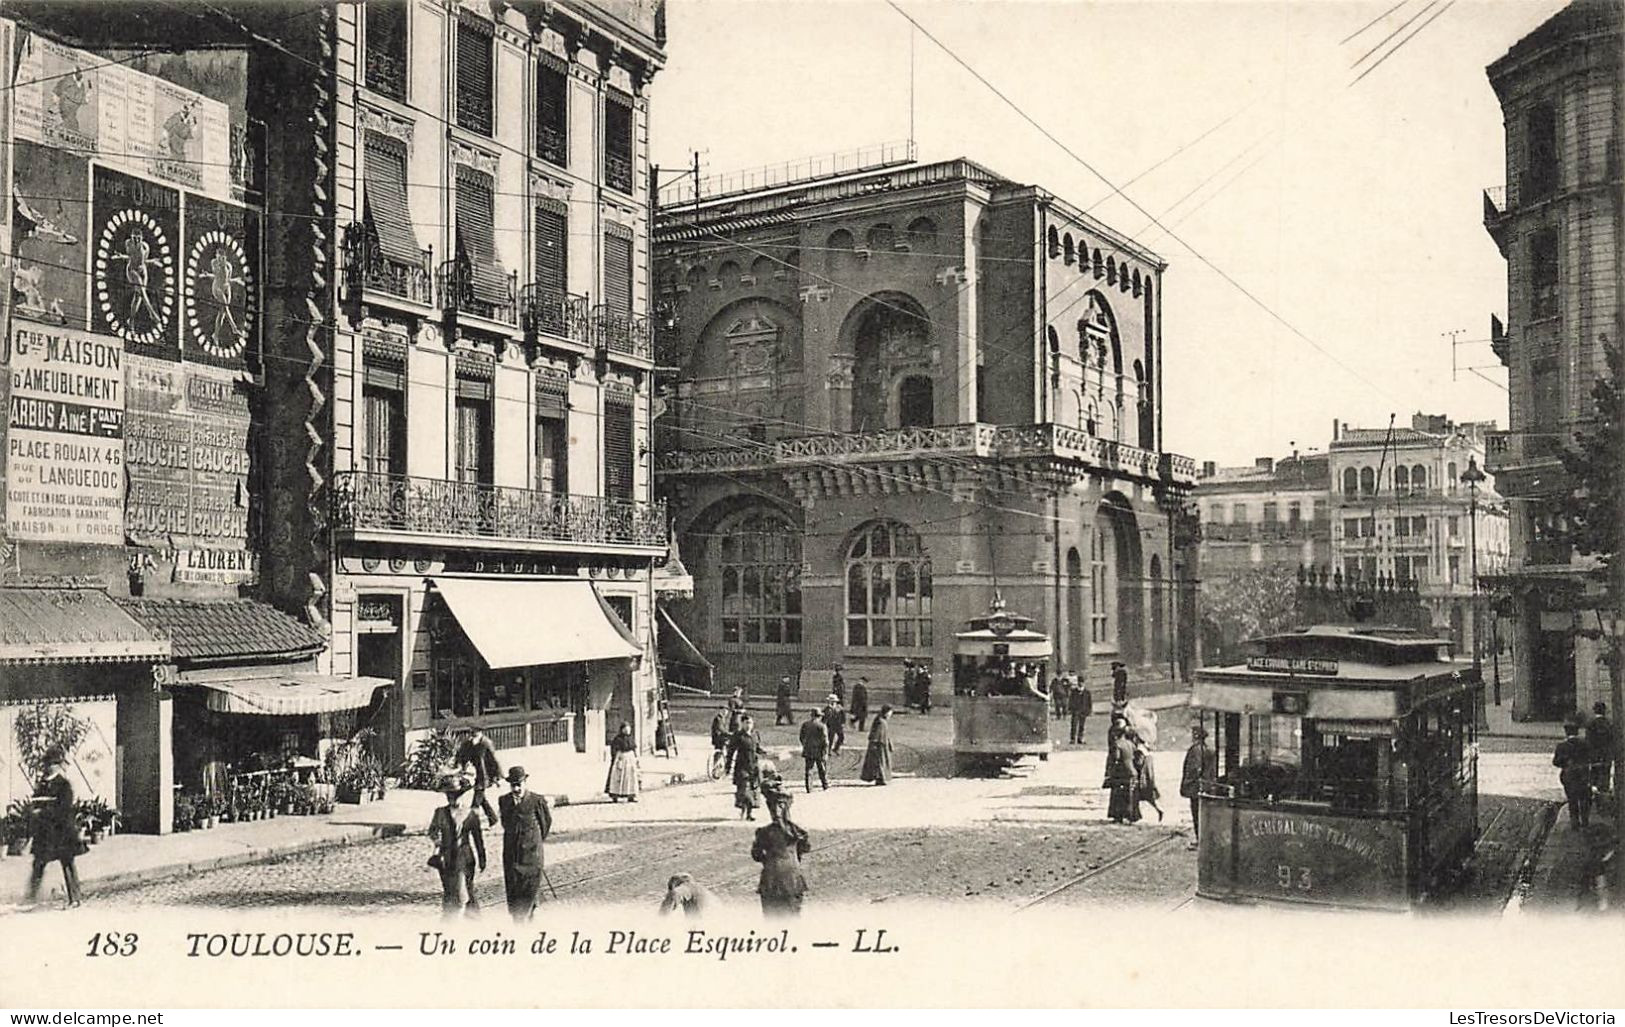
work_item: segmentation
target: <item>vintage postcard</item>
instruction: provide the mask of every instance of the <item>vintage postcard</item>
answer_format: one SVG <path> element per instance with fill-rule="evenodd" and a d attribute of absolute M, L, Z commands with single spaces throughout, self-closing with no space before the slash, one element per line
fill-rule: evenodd
<path fill-rule="evenodd" d="M 1193 1007 L 1543 1009 L 1556 1018 L 1625 1004 L 1617 847 L 1624 629 L 1620 616 L 1622 7 L 1618 0 L 131 0 L 0 4 L 0 235 L 4 488 L 0 495 L 1 1003 L 40 1010 L 331 1007 Z"/>

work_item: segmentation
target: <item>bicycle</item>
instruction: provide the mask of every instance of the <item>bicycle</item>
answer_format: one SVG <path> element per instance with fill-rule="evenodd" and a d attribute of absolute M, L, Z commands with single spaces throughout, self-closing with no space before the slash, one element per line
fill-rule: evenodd
<path fill-rule="evenodd" d="M 725 749 L 717 748 L 713 752 L 708 763 L 707 773 L 711 780 L 720 780 L 725 776 L 727 763 Z"/>

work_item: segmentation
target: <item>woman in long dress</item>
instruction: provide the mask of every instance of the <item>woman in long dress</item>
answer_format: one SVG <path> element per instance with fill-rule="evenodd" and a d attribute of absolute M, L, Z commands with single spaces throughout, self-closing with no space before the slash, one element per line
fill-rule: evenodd
<path fill-rule="evenodd" d="M 630 724 L 623 722 L 610 744 L 611 761 L 604 789 L 614 803 L 623 798 L 636 803 L 639 790 L 638 755 Z"/>
<path fill-rule="evenodd" d="M 436 843 L 436 849 L 429 862 L 439 873 L 442 886 L 442 910 L 445 917 L 453 917 L 461 913 L 474 917 L 479 915 L 479 905 L 474 890 L 475 873 L 485 871 L 487 861 L 479 813 L 464 801 L 472 785 L 464 775 L 456 774 L 442 779 L 441 789 L 447 800 L 446 805 L 436 809 L 428 829 L 428 836 Z"/>
<path fill-rule="evenodd" d="M 753 726 L 753 719 L 747 714 L 740 718 L 739 727 L 730 741 L 733 779 L 735 787 L 735 804 L 743 819 L 754 820 L 754 811 L 759 803 L 759 791 L 761 784 L 761 748 Z"/>
<path fill-rule="evenodd" d="M 1138 803 L 1134 797 L 1135 771 L 1134 751 L 1125 722 L 1119 719 L 1114 721 L 1108 733 L 1107 750 L 1107 761 L 1103 787 L 1110 789 L 1108 816 L 1113 823 L 1133 823 L 1139 819 Z"/>
<path fill-rule="evenodd" d="M 810 852 L 810 841 L 806 831 L 789 819 L 789 809 L 793 799 L 789 794 L 776 789 L 770 792 L 763 788 L 773 822 L 756 830 L 751 854 L 753 859 L 762 864 L 758 892 L 764 915 L 773 916 L 796 915 L 800 913 L 807 883 L 800 865 L 801 858 Z"/>
<path fill-rule="evenodd" d="M 1160 792 L 1156 783 L 1153 757 L 1151 748 L 1139 734 L 1131 733 L 1134 748 L 1135 772 L 1134 794 L 1136 803 L 1148 803 L 1156 812 L 1159 823 L 1163 820 L 1164 814 L 1158 803 Z"/>
<path fill-rule="evenodd" d="M 889 720 L 892 710 L 891 705 L 883 705 L 870 728 L 866 753 L 860 774 L 861 780 L 879 785 L 888 785 L 892 776 L 891 760 L 892 756 L 892 747 L 889 737 Z"/>

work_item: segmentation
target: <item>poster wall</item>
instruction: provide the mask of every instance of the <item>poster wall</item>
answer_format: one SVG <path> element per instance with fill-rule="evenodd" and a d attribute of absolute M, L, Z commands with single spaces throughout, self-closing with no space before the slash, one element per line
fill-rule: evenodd
<path fill-rule="evenodd" d="M 63 327 L 49 327 L 15 319 L 8 340 L 9 395 L 6 446 L 6 533 L 13 539 L 66 543 L 122 545 L 124 541 L 124 354 L 120 339 Z"/>
<path fill-rule="evenodd" d="M 126 510 L 126 536 L 135 545 L 182 551 L 177 564 L 177 578 L 196 575 L 195 580 L 248 580 L 254 572 L 250 561 L 210 558 L 189 551 L 246 551 L 248 538 L 249 410 L 247 395 L 235 374 L 226 369 L 127 355 L 128 413 L 124 446 L 130 485 Z"/>
<path fill-rule="evenodd" d="M 115 167 L 224 200 L 232 199 L 230 112 L 225 104 L 120 63 L 28 33 L 22 37 L 14 96 L 15 138 L 56 148 Z"/>
<path fill-rule="evenodd" d="M 93 331 L 123 338 L 129 353 L 179 361 L 180 193 L 155 183 L 97 166 L 93 172 L 91 296 Z"/>
<path fill-rule="evenodd" d="M 243 207 L 188 194 L 185 199 L 182 352 L 185 359 L 237 371 L 246 370 L 258 309 L 256 273 L 258 266 L 258 227 L 254 216 Z"/>
<path fill-rule="evenodd" d="M 87 324 L 87 277 L 89 162 L 72 153 L 26 142 L 14 144 L 15 173 L 13 199 L 14 251 L 17 260 L 13 280 L 18 312 L 33 319 L 84 329 Z"/>

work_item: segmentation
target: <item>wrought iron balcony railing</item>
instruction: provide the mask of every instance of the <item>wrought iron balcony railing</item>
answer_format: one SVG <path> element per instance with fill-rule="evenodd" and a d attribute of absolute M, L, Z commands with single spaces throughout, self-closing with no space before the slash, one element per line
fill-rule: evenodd
<path fill-rule="evenodd" d="M 504 273 L 494 269 L 476 269 L 469 261 L 449 260 L 441 263 L 436 278 L 442 305 L 449 311 L 465 313 L 503 324 L 517 325 L 517 274 L 513 271 Z"/>
<path fill-rule="evenodd" d="M 627 194 L 631 194 L 633 190 L 633 163 L 630 158 L 614 152 L 606 151 L 603 157 L 604 180 L 606 185 Z"/>
<path fill-rule="evenodd" d="M 524 329 L 531 335 L 547 335 L 588 346 L 592 344 L 588 302 L 587 297 L 566 292 L 537 283 L 525 286 L 520 297 Z"/>
<path fill-rule="evenodd" d="M 350 531 L 383 531 L 438 536 L 485 538 L 509 542 L 545 542 L 662 547 L 668 542 L 665 502 L 648 503 L 586 495 L 573 495 L 502 486 L 360 471 L 336 473 L 333 483 L 335 528 Z"/>
<path fill-rule="evenodd" d="M 347 227 L 343 237 L 344 271 L 348 288 L 354 295 L 363 290 L 382 293 L 431 307 L 434 299 L 433 249 L 421 249 L 419 260 L 411 264 L 385 256 L 372 241 L 364 225 L 355 222 Z"/>
<path fill-rule="evenodd" d="M 653 351 L 651 325 L 646 317 L 636 316 L 601 304 L 593 308 L 592 317 L 594 342 L 612 352 L 629 355 L 646 360 L 651 359 Z"/>
<path fill-rule="evenodd" d="M 564 168 L 568 163 L 568 138 L 566 132 L 559 127 L 537 123 L 535 143 L 537 157 Z"/>

